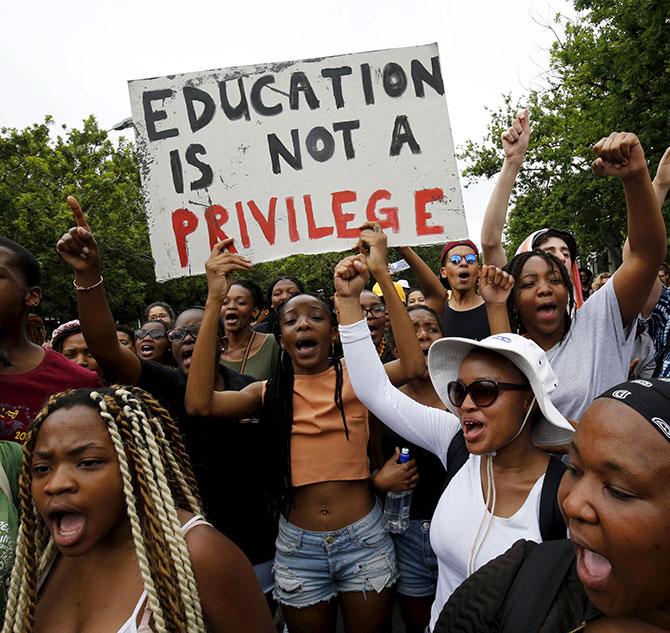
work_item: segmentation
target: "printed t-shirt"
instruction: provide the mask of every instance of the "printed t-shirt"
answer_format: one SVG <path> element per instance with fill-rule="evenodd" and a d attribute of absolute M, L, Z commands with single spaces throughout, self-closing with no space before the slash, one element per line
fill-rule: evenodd
<path fill-rule="evenodd" d="M 268 475 L 263 469 L 257 448 L 261 443 L 263 430 L 260 424 L 212 417 L 188 416 L 184 403 L 187 377 L 180 369 L 165 366 L 151 361 L 141 360 L 142 370 L 137 386 L 149 392 L 166 407 L 180 429 L 192 464 L 207 518 L 216 528 L 227 536 L 241 549 L 254 565 L 273 559 L 276 526 L 270 514 L 265 495 L 265 482 Z M 225 380 L 225 390 L 240 390 L 253 381 L 253 377 L 241 375 L 224 367 L 218 366 Z"/>
<path fill-rule="evenodd" d="M 573 316 L 570 328 L 564 339 L 547 351 L 547 357 L 558 379 L 558 386 L 551 396 L 552 402 L 565 417 L 578 420 L 593 401 L 607 389 L 628 379 L 628 374 L 634 348 L 637 323 L 636 318 L 624 329 L 613 279 L 591 296 Z"/>
<path fill-rule="evenodd" d="M 18 482 L 22 458 L 22 451 L 20 446 L 14 442 L 0 441 L 0 460 L 8 481 L 11 493 L 11 499 L 0 489 L 0 616 L 4 611 L 10 578 L 15 556 L 15 548 L 19 522 L 18 503 Z"/>
<path fill-rule="evenodd" d="M 30 424 L 45 402 L 51 395 L 70 389 L 82 387 L 100 387 L 101 383 L 97 374 L 79 366 L 59 353 L 46 348 L 43 360 L 33 369 L 20 374 L 0 374 L 0 440 L 23 442 Z"/>
<path fill-rule="evenodd" d="M 459 337 L 477 340 L 482 340 L 490 335 L 490 329 L 485 304 L 469 310 L 461 311 L 457 311 L 453 309 L 447 304 L 441 317 L 442 328 L 445 336 L 450 337 Z"/>

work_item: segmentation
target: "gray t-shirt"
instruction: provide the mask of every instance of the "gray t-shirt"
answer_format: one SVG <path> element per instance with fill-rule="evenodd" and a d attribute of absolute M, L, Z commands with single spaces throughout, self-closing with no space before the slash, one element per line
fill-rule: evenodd
<path fill-rule="evenodd" d="M 635 342 L 636 320 L 624 329 L 617 297 L 614 288 L 613 277 L 603 287 L 591 295 L 574 316 L 568 333 L 563 340 L 547 351 L 547 356 L 558 379 L 558 388 L 551 396 L 552 402 L 565 417 L 579 420 L 592 401 L 607 389 L 627 379 Z"/>

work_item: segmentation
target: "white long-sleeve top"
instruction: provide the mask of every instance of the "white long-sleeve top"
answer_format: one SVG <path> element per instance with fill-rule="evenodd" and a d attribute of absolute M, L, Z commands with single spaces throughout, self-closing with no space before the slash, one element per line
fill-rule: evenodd
<path fill-rule="evenodd" d="M 458 418 L 449 412 L 420 404 L 406 395 L 391 384 L 372 342 L 366 320 L 339 328 L 350 380 L 358 399 L 387 426 L 411 442 L 435 454 L 446 467 L 447 451 L 450 443 L 461 427 Z M 467 577 L 468 564 L 478 528 L 487 511 L 481 484 L 480 457 L 472 454 L 466 464 L 459 470 L 443 493 L 437 505 L 430 527 L 430 541 L 438 559 L 438 581 L 435 600 L 431 610 L 430 630 L 432 630 L 448 598 Z M 521 508 L 512 517 L 504 518 L 494 516 L 484 541 L 475 558 L 475 570 L 507 550 L 512 544 L 521 538 L 540 542 L 539 517 L 540 498 L 544 475 L 537 480 Z"/>

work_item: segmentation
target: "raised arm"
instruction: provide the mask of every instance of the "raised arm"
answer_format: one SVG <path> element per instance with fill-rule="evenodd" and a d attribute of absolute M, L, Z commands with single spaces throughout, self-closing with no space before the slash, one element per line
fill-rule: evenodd
<path fill-rule="evenodd" d="M 83 334 L 91 354 L 102 368 L 107 380 L 127 384 L 135 384 L 139 381 L 141 372 L 141 363 L 138 357 L 129 349 L 119 344 L 116 334 L 116 325 L 108 304 L 101 271 L 100 253 L 95 239 L 78 202 L 74 197 L 68 196 L 67 202 L 72 211 L 76 225 L 64 234 L 57 244 L 57 250 L 64 261 L 73 269 L 79 318 Z"/>
<path fill-rule="evenodd" d="M 653 183 L 654 190 L 659 206 L 663 206 L 668 193 L 670 190 L 670 146 L 665 151 L 659 163 Z"/>
<path fill-rule="evenodd" d="M 422 405 L 411 399 L 392 385 L 373 345 L 370 333 L 360 307 L 359 296 L 366 283 L 368 270 L 363 255 L 345 257 L 336 267 L 334 278 L 340 324 L 340 335 L 344 351 L 348 374 L 357 397 L 379 420 L 413 443 L 435 453 L 440 458 L 444 460 L 449 443 L 460 427 L 456 418 L 447 412 Z M 412 331 L 411 337 L 417 339 Z"/>
<path fill-rule="evenodd" d="M 387 237 L 376 224 L 367 224 L 361 234 L 359 241 L 359 248 L 366 259 L 366 265 L 380 286 L 389 315 L 398 353 L 398 360 L 386 363 L 385 368 L 392 384 L 396 386 L 400 386 L 422 375 L 426 369 L 425 357 L 421 351 L 411 320 L 403 303 L 397 293 L 388 270 L 387 245 Z"/>
<path fill-rule="evenodd" d="M 594 148 L 597 157 L 592 166 L 594 174 L 598 176 L 612 175 L 618 177 L 623 184 L 628 214 L 628 237 L 630 253 L 613 278 L 614 286 L 624 327 L 629 326 L 645 306 L 657 277 L 658 269 L 666 254 L 666 230 L 660 207 L 648 171 L 643 150 L 637 136 L 631 133 L 621 132 L 600 140 Z"/>
<path fill-rule="evenodd" d="M 523 162 L 530 138 L 530 129 L 527 110 L 520 111 L 510 127 L 502 135 L 504 158 L 503 165 L 486 208 L 481 231 L 481 240 L 483 259 L 483 263 L 502 267 L 507 263 L 506 255 L 502 245 L 502 238 L 510 197 Z"/>
<path fill-rule="evenodd" d="M 250 269 L 251 264 L 247 258 L 231 253 L 226 250 L 232 243 L 232 238 L 216 244 L 205 266 L 208 284 L 208 294 L 203 318 L 194 349 L 188 376 L 185 398 L 186 411 L 190 415 L 237 418 L 252 416 L 260 412 L 262 401 L 262 383 L 258 382 L 249 385 L 240 391 L 214 391 L 218 349 L 217 342 L 220 310 L 231 284 L 233 271 Z"/>
<path fill-rule="evenodd" d="M 439 316 L 443 313 L 447 298 L 447 292 L 438 277 L 423 259 L 416 254 L 413 249 L 407 246 L 403 246 L 396 249 L 409 265 L 414 273 L 419 284 L 426 298 L 426 304 L 434 310 Z"/>
<path fill-rule="evenodd" d="M 480 295 L 485 302 L 491 335 L 511 332 L 509 316 L 507 309 L 507 301 L 514 285 L 514 277 L 495 266 L 489 265 L 483 265 L 480 272 Z"/>

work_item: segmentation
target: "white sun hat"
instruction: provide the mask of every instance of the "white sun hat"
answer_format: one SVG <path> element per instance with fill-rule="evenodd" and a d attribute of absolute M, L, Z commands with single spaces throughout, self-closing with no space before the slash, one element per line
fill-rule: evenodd
<path fill-rule="evenodd" d="M 448 383 L 457 380 L 459 369 L 463 360 L 472 350 L 483 349 L 498 353 L 510 360 L 527 378 L 543 417 L 533 426 L 532 439 L 535 444 L 552 446 L 568 443 L 572 436 L 574 429 L 552 403 L 550 396 L 557 388 L 558 380 L 543 350 L 530 339 L 514 334 L 506 333 L 488 337 L 480 341 L 463 338 L 451 337 L 440 339 L 434 342 L 429 351 L 428 358 L 429 373 L 436 392 L 450 411 L 457 415 L 457 410 L 448 398 Z"/>

